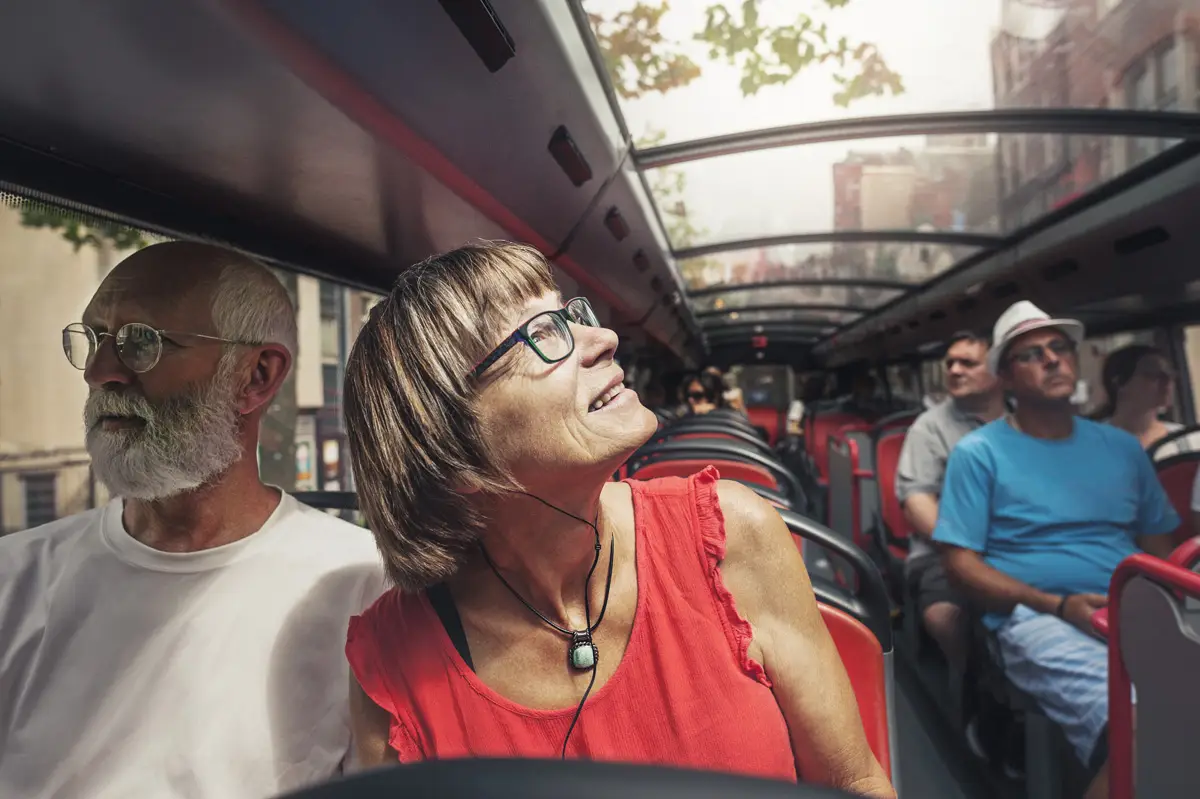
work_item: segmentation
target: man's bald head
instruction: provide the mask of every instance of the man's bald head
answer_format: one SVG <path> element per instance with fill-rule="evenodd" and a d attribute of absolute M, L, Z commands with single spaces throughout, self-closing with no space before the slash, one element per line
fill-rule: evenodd
<path fill-rule="evenodd" d="M 100 311 L 106 306 L 132 300 L 142 307 L 184 309 L 192 316 L 191 332 L 206 333 L 237 341 L 283 344 L 295 358 L 297 343 L 295 313 L 286 290 L 268 269 L 240 252 L 203 242 L 175 241 L 151 245 L 129 256 L 112 270 L 99 287 L 88 309 Z"/>

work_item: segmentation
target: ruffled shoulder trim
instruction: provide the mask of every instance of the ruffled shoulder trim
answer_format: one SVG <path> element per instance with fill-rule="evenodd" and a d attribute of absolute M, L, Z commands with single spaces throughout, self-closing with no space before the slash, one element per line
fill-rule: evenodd
<path fill-rule="evenodd" d="M 380 635 L 380 630 L 397 629 L 399 625 L 386 623 L 400 613 L 403 596 L 397 587 L 384 593 L 360 615 L 352 616 L 349 621 L 345 653 L 352 673 L 366 695 L 390 716 L 389 745 L 399 753 L 402 763 L 421 759 L 419 747 L 406 726 L 402 723 L 383 663 L 393 662 L 386 655 L 388 640 Z"/>
<path fill-rule="evenodd" d="M 746 674 L 768 688 L 772 686 L 763 666 L 749 655 L 749 647 L 753 637 L 752 625 L 738 612 L 733 596 L 723 582 L 720 567 L 726 553 L 726 529 L 717 489 L 719 474 L 715 467 L 710 466 L 690 478 L 706 571 L 720 618 L 728 641 L 739 665 Z"/>

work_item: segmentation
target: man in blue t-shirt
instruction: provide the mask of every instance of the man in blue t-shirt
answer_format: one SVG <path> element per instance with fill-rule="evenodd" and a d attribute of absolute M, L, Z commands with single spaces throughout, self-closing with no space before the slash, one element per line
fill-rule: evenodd
<path fill-rule="evenodd" d="M 1107 796 L 1107 767 L 1104 747 L 1096 747 L 1107 724 L 1107 647 L 1091 635 L 1090 616 L 1106 604 L 1109 581 L 1117 564 L 1140 548 L 1162 557 L 1170 553 L 1171 533 L 1181 524 L 1137 439 L 1120 429 L 1076 417 L 1070 401 L 1077 383 L 1077 348 L 1084 336 L 1081 322 L 1051 318 L 1027 300 L 1010 307 L 996 323 L 988 364 L 1017 403 L 1017 411 L 964 436 L 949 458 L 933 540 L 941 546 L 947 572 L 985 612 L 984 624 L 996 633 L 1006 675 L 1063 728 L 1080 759 L 1098 770 L 1087 797 Z"/>

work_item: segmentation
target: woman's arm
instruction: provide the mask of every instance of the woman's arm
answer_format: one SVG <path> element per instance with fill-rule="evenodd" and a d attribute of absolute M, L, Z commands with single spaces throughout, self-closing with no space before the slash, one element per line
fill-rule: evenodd
<path fill-rule="evenodd" d="M 351 673 L 350 682 L 350 715 L 352 739 L 352 752 L 351 767 L 346 771 L 356 771 L 384 765 L 393 765 L 399 763 L 399 755 L 389 744 L 390 718 L 387 712 L 381 708 L 367 696 L 355 677 Z"/>
<path fill-rule="evenodd" d="M 835 645 L 821 617 L 805 565 L 780 515 L 753 491 L 735 482 L 719 481 L 718 494 L 726 523 L 727 551 L 721 569 L 723 581 L 732 594 L 740 613 L 750 622 L 755 636 L 750 651 L 765 667 L 790 732 L 795 759 L 803 780 L 881 799 L 895 799 L 896 794 L 868 744 L 853 689 Z"/>

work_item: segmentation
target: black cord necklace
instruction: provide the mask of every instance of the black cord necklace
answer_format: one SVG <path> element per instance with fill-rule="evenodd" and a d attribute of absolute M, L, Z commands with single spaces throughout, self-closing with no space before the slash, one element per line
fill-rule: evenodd
<path fill-rule="evenodd" d="M 529 610 L 550 627 L 569 638 L 567 661 L 570 666 L 581 671 L 595 669 L 598 662 L 598 649 L 594 643 L 593 634 L 602 622 L 608 603 L 613 573 L 615 546 L 615 535 L 610 538 L 610 552 L 603 603 L 596 621 L 583 630 L 572 630 L 560 625 L 546 616 L 528 601 L 505 579 L 489 556 L 486 549 L 481 543 L 480 548 L 486 562 L 503 585 Z M 585 618 L 590 620 L 589 593 L 590 580 L 598 563 L 601 552 L 598 535 L 594 559 L 585 584 Z"/>

